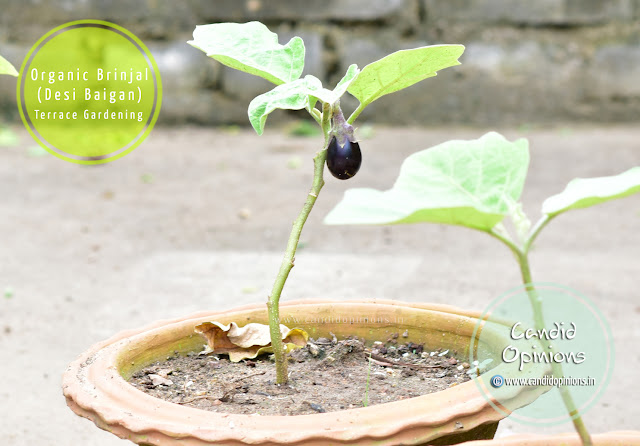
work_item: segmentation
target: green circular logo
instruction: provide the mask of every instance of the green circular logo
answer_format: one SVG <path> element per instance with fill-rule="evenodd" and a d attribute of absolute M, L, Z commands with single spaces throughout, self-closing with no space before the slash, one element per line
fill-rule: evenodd
<path fill-rule="evenodd" d="M 96 20 L 82 20 L 68 23 L 54 29 L 41 38 L 30 50 L 21 68 L 17 86 L 17 99 L 22 120 L 36 141 L 50 153 L 64 160 L 81 164 L 101 164 L 120 158 L 135 149 L 151 131 L 159 115 L 162 93 L 159 70 L 150 52 L 138 38 L 127 30 L 112 23 Z"/>
<path fill-rule="evenodd" d="M 614 345 L 610 328 L 606 320 L 591 301 L 576 291 L 556 284 L 540 283 L 514 289 L 494 300 L 481 316 L 471 338 L 470 353 L 471 372 L 479 389 L 495 409 L 514 420 L 527 424 L 542 425 L 554 425 L 566 422 L 585 413 L 602 395 L 612 374 L 614 361 Z"/>

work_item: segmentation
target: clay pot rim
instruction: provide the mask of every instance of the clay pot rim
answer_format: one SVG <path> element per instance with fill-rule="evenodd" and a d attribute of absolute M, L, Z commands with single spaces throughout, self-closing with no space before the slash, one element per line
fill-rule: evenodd
<path fill-rule="evenodd" d="M 199 323 L 198 319 L 210 319 L 220 315 L 230 317 L 234 314 L 264 308 L 264 304 L 251 304 L 240 307 L 216 312 L 199 312 L 183 317 L 154 322 L 139 329 L 123 331 L 108 339 L 96 344 L 71 363 L 63 378 L 63 389 L 69 405 L 77 414 L 91 419 L 100 426 L 124 438 L 149 433 L 161 437 L 190 436 L 194 441 L 181 443 L 203 445 L 218 441 L 228 444 L 268 444 L 276 440 L 293 444 L 300 444 L 323 438 L 341 442 L 367 438 L 374 441 L 404 432 L 410 434 L 412 429 L 428 427 L 442 429 L 444 434 L 456 432 L 456 421 L 474 426 L 490 422 L 497 422 L 505 416 L 492 408 L 488 400 L 481 394 L 473 380 L 439 392 L 385 404 L 328 413 L 291 416 L 261 416 L 217 413 L 178 405 L 154 398 L 128 384 L 120 375 L 116 365 L 120 353 L 138 340 L 180 325 Z M 412 303 L 387 300 L 355 300 L 345 301 L 319 299 L 282 302 L 281 309 L 292 306 L 327 305 L 348 308 L 355 306 L 395 306 L 464 318 L 477 318 L 481 312 L 467 311 L 447 305 Z M 472 421 L 478 414 L 482 414 L 482 422 Z M 319 426 L 332 426 L 323 431 Z M 290 426 L 292 418 L 297 426 Z M 252 426 L 249 432 L 244 427 Z"/>
<path fill-rule="evenodd" d="M 284 301 L 280 303 L 280 308 L 284 308 L 292 306 L 323 304 L 349 305 L 350 304 L 369 304 L 397 306 L 428 310 L 451 314 L 473 318 L 482 318 L 483 312 L 475 310 L 465 310 L 458 307 L 446 304 L 435 304 L 415 302 L 408 302 L 386 299 L 352 299 L 348 300 L 328 299 L 298 299 L 300 300 Z M 218 314 L 227 314 L 252 310 L 261 307 L 266 307 L 264 303 L 257 304 L 253 303 L 235 307 L 224 310 L 204 310 L 195 312 L 179 317 L 157 320 L 140 327 L 132 329 L 125 329 L 104 340 L 94 344 L 86 351 L 81 355 L 84 355 L 91 351 L 98 350 L 121 339 L 129 337 L 158 328 L 187 320 L 203 318 Z"/>

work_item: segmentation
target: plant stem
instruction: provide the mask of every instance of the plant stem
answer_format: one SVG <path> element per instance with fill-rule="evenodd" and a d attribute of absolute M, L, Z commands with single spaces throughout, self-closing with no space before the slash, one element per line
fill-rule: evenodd
<path fill-rule="evenodd" d="M 313 108 L 310 112 L 311 116 L 316 120 L 316 122 L 322 126 L 322 113 L 317 109 Z"/>
<path fill-rule="evenodd" d="M 526 241 L 524 242 L 523 251 L 528 254 L 530 248 L 533 243 L 544 227 L 550 222 L 553 217 L 551 217 L 546 213 L 535 225 L 532 229 Z"/>
<path fill-rule="evenodd" d="M 353 124 L 353 123 L 355 120 L 364 109 L 366 106 L 361 103 L 360 103 L 354 112 L 351 114 L 347 120 L 348 125 L 349 124 Z"/>
<path fill-rule="evenodd" d="M 267 303 L 269 322 L 271 342 L 275 357 L 277 384 L 285 384 L 288 380 L 286 356 L 280 331 L 279 300 L 286 281 L 295 261 L 295 255 L 302 230 L 307 219 L 324 184 L 323 173 L 329 139 L 331 108 L 327 103 L 323 106 L 322 125 L 325 136 L 324 148 L 314 156 L 314 176 L 311 189 L 307 196 L 304 206 L 293 224 L 284 257 Z"/>
<path fill-rule="evenodd" d="M 537 291 L 533 285 L 528 257 L 528 250 L 533 240 L 548 221 L 543 218 L 538 224 L 525 244 L 526 250 L 520 251 L 517 257 L 519 261 L 523 284 L 525 285 L 533 312 L 535 328 L 540 330 L 545 328 L 545 324 L 542 306 L 542 301 Z M 583 446 L 592 446 L 592 441 L 588 431 L 580 415 L 579 415 L 569 389 L 564 386 L 557 386 L 565 406 L 571 417 L 575 428 L 581 439 Z M 560 378 L 564 375 L 561 364 L 551 361 L 553 375 Z M 555 351 L 547 340 L 541 337 L 540 340 L 546 352 L 548 350 L 555 355 Z"/>
<path fill-rule="evenodd" d="M 521 254 L 521 250 L 512 240 L 507 234 L 503 235 L 496 231 L 492 229 L 493 230 L 487 231 L 489 235 L 499 240 L 505 244 L 512 252 L 519 261 L 519 257 Z"/>
<path fill-rule="evenodd" d="M 531 246 L 541 231 L 553 218 L 548 215 L 544 215 L 536 224 L 532 229 L 527 239 L 522 242 L 522 247 L 517 246 L 508 235 L 494 230 L 488 231 L 488 234 L 501 241 L 510 249 L 515 256 L 519 264 L 523 283 L 525 286 L 533 312 L 535 329 L 540 330 L 545 328 L 545 324 L 542 305 L 542 300 L 539 295 L 533 284 L 528 256 Z M 592 441 L 588 431 L 584 423 L 577 410 L 569 389 L 563 386 L 559 386 L 558 388 L 564 404 L 571 417 L 575 428 L 581 439 L 583 446 L 592 446 Z M 564 376 L 563 370 L 561 364 L 551 361 L 553 375 L 557 377 Z M 544 348 L 555 355 L 555 350 L 546 339 L 542 338 L 540 340 Z"/>

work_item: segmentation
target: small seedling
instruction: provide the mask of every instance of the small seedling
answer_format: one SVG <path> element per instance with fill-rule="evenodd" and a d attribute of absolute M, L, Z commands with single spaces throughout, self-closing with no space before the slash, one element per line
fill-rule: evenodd
<path fill-rule="evenodd" d="M 16 146 L 19 141 L 18 135 L 13 131 L 11 129 L 0 124 L 0 147 L 7 147 Z"/>
<path fill-rule="evenodd" d="M 463 226 L 481 231 L 502 242 L 511 250 L 518 264 L 532 307 L 536 329 L 545 328 L 541 299 L 533 285 L 529 261 L 529 251 L 542 230 L 556 217 L 570 210 L 584 208 L 640 192 L 640 167 L 636 167 L 618 175 L 591 179 L 575 179 L 569 183 L 564 191 L 545 200 L 542 206 L 542 218 L 533 226 L 523 211 L 520 199 L 529 164 L 528 142 L 523 138 L 511 143 L 498 133 L 489 133 L 477 140 L 465 141 L 450 141 L 409 156 L 402 165 L 398 179 L 392 189 L 382 192 L 371 189 L 353 189 L 346 192 L 343 200 L 327 215 L 325 222 L 329 224 L 396 224 L 428 222 Z M 581 417 L 575 416 L 573 422 L 585 446 L 592 444 Z M 576 413 L 575 405 L 567 388 L 563 386 L 558 388 L 569 413 Z M 563 376 L 561 365 L 553 361 L 552 368 L 555 376 Z M 503 223 L 506 216 L 515 230 L 512 235 Z"/>
<path fill-rule="evenodd" d="M 301 137 L 317 137 L 321 135 L 321 131 L 318 127 L 313 121 L 307 120 L 301 120 L 292 123 L 285 128 L 285 133 L 290 136 Z"/>
<path fill-rule="evenodd" d="M 190 44 L 224 65 L 265 79 L 276 85 L 273 89 L 253 99 L 249 105 L 249 119 L 257 134 L 262 135 L 268 115 L 277 109 L 306 110 L 320 127 L 324 140 L 322 147 L 315 155 L 313 182 L 302 210 L 294 222 L 282 263 L 267 303 L 271 340 L 275 357 L 278 385 L 287 382 L 286 360 L 280 329 L 279 300 L 285 283 L 294 264 L 294 259 L 302 229 L 324 183 L 323 176 L 325 161 L 334 176 L 346 180 L 357 173 L 363 158 L 354 133 L 353 123 L 367 106 L 381 97 L 408 87 L 424 79 L 435 76 L 437 71 L 459 64 L 458 60 L 465 48 L 460 45 L 438 45 L 398 51 L 366 66 L 361 71 L 355 64 L 351 65 L 333 90 L 326 89 L 317 77 L 311 75 L 301 76 L 304 68 L 305 48 L 302 38 L 296 36 L 283 45 L 278 42 L 278 36 L 258 21 L 243 24 L 233 23 L 212 24 L 196 27 Z M 359 105 L 346 120 L 340 106 L 340 100 L 347 92 L 359 100 Z"/>
<path fill-rule="evenodd" d="M 146 184 L 150 184 L 153 183 L 154 179 L 153 175 L 148 173 L 143 173 L 140 178 L 142 182 Z"/>
<path fill-rule="evenodd" d="M 363 407 L 367 407 L 369 404 L 369 396 L 370 380 L 371 366 L 372 362 L 371 353 L 369 353 L 368 361 L 368 365 L 366 383 L 365 392 L 363 400 Z"/>

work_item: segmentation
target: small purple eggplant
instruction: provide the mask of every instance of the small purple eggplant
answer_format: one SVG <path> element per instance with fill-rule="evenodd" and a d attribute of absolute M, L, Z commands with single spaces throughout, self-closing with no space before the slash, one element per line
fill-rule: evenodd
<path fill-rule="evenodd" d="M 358 171 L 361 165 L 362 159 L 361 151 L 358 143 L 349 141 L 347 138 L 341 147 L 334 135 L 329 144 L 327 152 L 327 167 L 334 177 L 343 180 L 353 177 Z"/>

